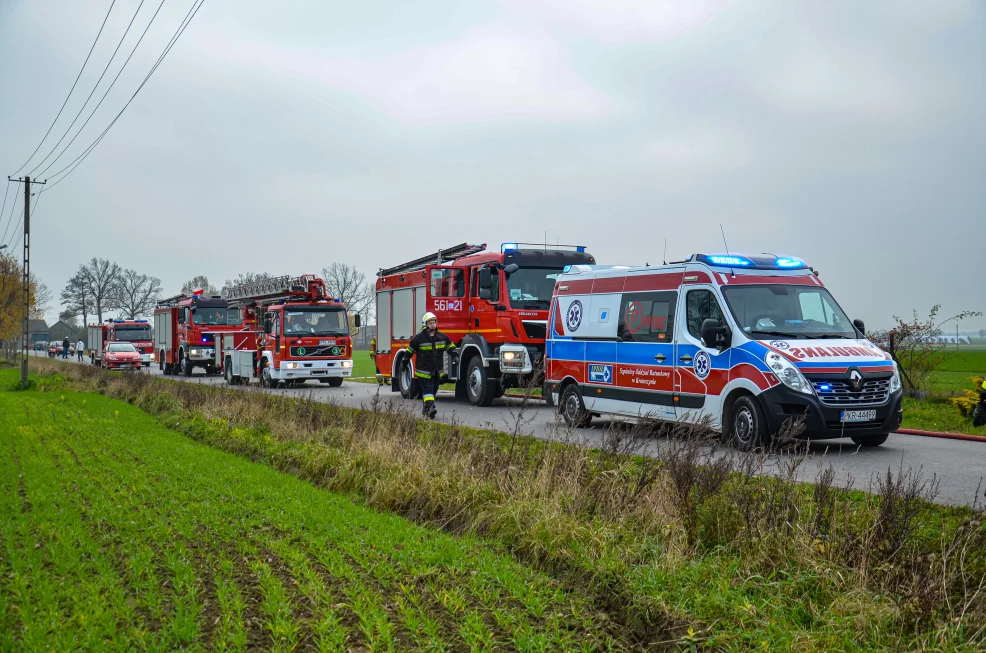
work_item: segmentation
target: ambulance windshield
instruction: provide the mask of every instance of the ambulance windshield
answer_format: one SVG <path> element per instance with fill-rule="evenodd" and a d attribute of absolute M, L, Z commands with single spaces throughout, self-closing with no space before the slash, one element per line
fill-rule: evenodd
<path fill-rule="evenodd" d="M 824 287 L 780 284 L 758 285 L 724 286 L 722 290 L 730 310 L 740 328 L 751 338 L 762 339 L 771 337 L 780 338 L 843 338 L 854 339 L 858 336 L 849 319 Z"/>
<path fill-rule="evenodd" d="M 339 309 L 298 309 L 293 308 L 284 310 L 284 334 L 289 336 L 293 335 L 304 336 L 349 336 L 349 327 L 345 310 Z"/>
<path fill-rule="evenodd" d="M 520 268 L 507 278 L 510 306 L 515 309 L 525 309 L 548 310 L 556 279 L 563 271 L 559 268 Z"/>

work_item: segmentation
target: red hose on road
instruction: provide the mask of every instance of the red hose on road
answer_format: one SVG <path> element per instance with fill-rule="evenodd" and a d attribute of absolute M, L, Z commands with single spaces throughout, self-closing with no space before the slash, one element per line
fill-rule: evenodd
<path fill-rule="evenodd" d="M 929 437 L 933 437 L 947 439 L 961 440 L 982 442 L 986 442 L 986 437 L 974 435 L 945 432 L 926 431 L 913 429 L 899 428 L 895 433 Z"/>

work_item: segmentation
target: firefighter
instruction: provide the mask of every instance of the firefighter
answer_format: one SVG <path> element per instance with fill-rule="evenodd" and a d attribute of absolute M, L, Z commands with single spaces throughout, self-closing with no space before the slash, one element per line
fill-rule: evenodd
<path fill-rule="evenodd" d="M 369 344 L 369 355 L 375 366 L 375 377 L 379 386 L 383 386 L 385 381 L 383 376 L 376 362 L 376 338 L 374 335 Z"/>
<path fill-rule="evenodd" d="M 444 352 L 453 350 L 455 346 L 448 336 L 438 330 L 438 323 L 437 316 L 433 313 L 427 311 L 422 318 L 422 330 L 412 338 L 407 348 L 408 353 L 415 356 L 415 376 L 421 388 L 423 404 L 422 413 L 425 417 L 435 418 L 437 411 L 434 404 L 441 378 L 443 364 Z"/>

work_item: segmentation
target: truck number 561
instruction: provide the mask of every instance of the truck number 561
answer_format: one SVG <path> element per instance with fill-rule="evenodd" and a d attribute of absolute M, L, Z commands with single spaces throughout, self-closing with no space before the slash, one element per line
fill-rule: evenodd
<path fill-rule="evenodd" d="M 463 300 L 458 300 L 436 299 L 434 302 L 434 309 L 437 311 L 451 311 L 462 310 L 463 306 Z"/>

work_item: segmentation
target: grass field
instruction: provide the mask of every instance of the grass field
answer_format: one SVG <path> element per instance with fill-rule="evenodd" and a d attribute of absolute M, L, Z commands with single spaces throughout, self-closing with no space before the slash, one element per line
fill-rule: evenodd
<path fill-rule="evenodd" d="M 155 650 L 485 651 L 506 648 L 530 651 L 622 648 L 619 631 L 583 597 L 471 537 L 452 537 L 361 506 L 350 498 L 315 488 L 295 477 L 194 442 L 165 428 L 136 407 L 97 395 L 71 392 L 10 392 L 0 392 L 0 569 L 0 650 L 128 651 Z M 0 379 L 9 389 L 16 374 L 7 370 Z"/>
<path fill-rule="evenodd" d="M 408 617 L 406 591 L 414 595 L 450 650 L 474 650 L 488 639 L 469 639 L 473 627 L 493 634 L 495 650 L 659 649 L 763 650 L 981 650 L 986 640 L 986 513 L 930 505 L 927 478 L 893 469 L 871 486 L 875 494 L 798 483 L 791 475 L 771 480 L 755 474 L 774 459 L 740 455 L 709 456 L 710 442 L 690 440 L 676 430 L 654 460 L 633 456 L 634 445 L 655 434 L 613 430 L 601 451 L 417 420 L 412 414 L 379 406 L 363 411 L 298 399 L 118 373 L 34 360 L 37 393 L 0 393 L 2 415 L 25 414 L 0 433 L 19 448 L 3 475 L 26 479 L 25 495 L 51 486 L 44 509 L 27 509 L 14 480 L 8 482 L 4 515 L 19 525 L 5 530 L 0 575 L 0 630 L 22 633 L 22 613 L 80 639 L 99 624 L 99 633 L 155 634 L 174 646 L 201 624 L 193 644 L 214 647 L 218 632 L 246 633 L 247 648 L 331 645 L 342 627 L 354 649 L 436 649 L 416 612 Z M 146 599 L 127 563 L 105 581 L 107 600 L 133 602 L 131 619 L 144 618 L 142 629 L 102 613 L 74 595 L 95 582 L 88 562 L 94 548 L 56 568 L 47 562 L 50 535 L 90 505 L 99 507 L 111 539 L 98 541 L 111 559 L 100 563 L 109 573 L 129 559 L 119 553 L 132 539 L 154 553 L 154 586 L 164 599 Z M 312 486 L 353 497 L 370 505 L 459 535 L 453 538 L 360 508 L 360 504 Z M 220 578 L 235 580 L 242 613 L 218 607 Z M 14 566 L 44 581 L 63 568 L 40 596 L 26 595 L 40 581 L 12 584 Z M 349 565 L 340 573 L 323 561 L 320 542 Z M 302 477 L 312 487 L 245 462 L 245 458 Z M 29 454 L 41 460 L 22 478 L 15 474 Z M 175 433 L 243 457 L 238 460 L 196 445 Z M 233 570 L 198 561 L 201 550 L 207 562 L 226 554 Z M 40 615 L 25 607 L 42 601 L 57 606 Z M 34 523 L 50 505 L 66 512 Z M 144 604 L 171 606 L 142 618 Z M 306 561 L 323 584 L 310 588 Z M 71 531 L 78 541 L 87 536 L 83 528 Z M 173 565 L 185 559 L 192 572 Z"/>
<path fill-rule="evenodd" d="M 949 395 L 959 394 L 963 390 L 972 388 L 970 377 L 977 376 L 986 376 L 986 349 L 974 349 L 964 348 L 958 351 L 949 352 L 948 357 L 940 369 L 934 372 L 931 376 L 930 390 L 934 393 Z"/>

